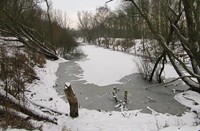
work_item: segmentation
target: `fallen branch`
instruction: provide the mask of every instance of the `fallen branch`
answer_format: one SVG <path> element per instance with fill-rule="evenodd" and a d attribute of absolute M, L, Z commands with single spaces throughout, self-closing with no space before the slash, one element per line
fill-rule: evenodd
<path fill-rule="evenodd" d="M 114 99 L 117 104 L 116 106 L 115 104 L 115 108 L 119 108 L 121 112 L 122 111 L 127 110 L 126 106 L 127 102 L 127 92 L 125 90 L 125 94 L 126 96 L 124 96 L 124 100 L 120 100 L 117 95 L 117 92 L 120 90 L 118 89 L 115 87 L 114 87 L 112 92 L 113 96 Z"/>
<path fill-rule="evenodd" d="M 23 119 L 26 119 L 27 120 L 31 118 L 27 115 L 23 113 L 7 107 L 4 107 L 0 105 L 0 111 L 7 112 L 11 114 L 19 117 Z"/>
<path fill-rule="evenodd" d="M 7 112 L 13 115 L 18 117 L 27 121 L 31 124 L 32 127 L 37 128 L 41 127 L 41 124 L 38 125 L 38 122 L 36 120 L 32 120 L 29 116 L 23 113 L 7 107 L 6 108 L 0 105 L 0 111 L 5 112 Z M 37 127 L 36 124 L 35 123 L 37 123 Z"/>
<path fill-rule="evenodd" d="M 38 52 L 43 54 L 48 58 L 55 59 L 53 60 L 57 60 L 59 59 L 57 55 L 56 54 L 55 48 L 51 45 L 46 41 L 42 41 L 37 38 L 39 35 L 40 39 L 41 37 L 38 32 L 32 29 L 31 29 L 18 21 L 11 16 L 4 10 L 3 11 L 8 18 L 11 23 L 12 24 L 8 24 L 4 21 L 0 20 L 0 23 L 5 26 L 6 30 L 0 28 L 0 34 L 2 33 L 17 38 L 16 41 L 18 41 L 22 43 L 27 46 L 27 47 L 32 49 Z"/>
<path fill-rule="evenodd" d="M 33 109 L 27 106 L 24 106 L 24 104 L 22 104 L 23 102 L 18 100 L 10 94 L 8 93 L 6 93 L 6 91 L 2 89 L 0 89 L 0 96 L 5 99 L 7 100 L 18 107 L 23 111 L 27 113 L 28 114 L 32 115 L 33 116 L 40 120 L 44 120 L 57 124 L 57 119 L 54 117 L 46 114 L 37 109 Z"/>

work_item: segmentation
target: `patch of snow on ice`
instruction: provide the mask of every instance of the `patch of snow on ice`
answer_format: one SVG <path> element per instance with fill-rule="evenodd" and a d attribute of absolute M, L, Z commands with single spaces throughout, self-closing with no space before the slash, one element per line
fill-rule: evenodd
<path fill-rule="evenodd" d="M 127 54 L 120 52 L 110 50 L 92 45 L 83 45 L 82 48 L 83 51 L 87 56 L 86 60 L 78 62 L 77 63 L 79 64 L 83 71 L 83 75 L 82 79 L 87 81 L 87 83 L 91 83 L 95 84 L 99 86 L 103 86 L 113 84 L 120 83 L 119 80 L 125 76 L 133 73 L 137 73 L 137 67 L 136 63 L 139 63 L 138 58 L 132 55 Z"/>
<path fill-rule="evenodd" d="M 174 98 L 179 102 L 184 105 L 190 108 L 194 111 L 196 111 L 200 116 L 200 94 L 196 92 L 192 91 L 188 90 L 190 91 L 188 91 L 181 93 L 177 94 Z"/>

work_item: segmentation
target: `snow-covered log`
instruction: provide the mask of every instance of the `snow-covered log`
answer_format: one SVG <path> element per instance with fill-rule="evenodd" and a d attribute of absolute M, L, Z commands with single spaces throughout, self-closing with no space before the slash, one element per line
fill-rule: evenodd
<path fill-rule="evenodd" d="M 6 112 L 4 111 L 6 111 L 13 115 L 17 116 L 23 119 L 29 119 L 29 116 L 21 112 L 15 110 L 7 107 L 8 108 L 4 109 L 6 108 L 0 105 L 0 111 Z"/>
<path fill-rule="evenodd" d="M 119 97 L 118 99 L 117 93 L 119 90 L 115 87 L 114 87 L 112 92 L 113 96 L 114 99 L 117 104 L 119 101 Z"/>
<path fill-rule="evenodd" d="M 121 112 L 122 111 L 127 110 L 126 106 L 127 102 L 127 97 L 128 93 L 126 90 L 124 93 L 124 100 L 120 100 L 117 95 L 117 92 L 120 90 L 118 89 L 115 87 L 114 87 L 112 92 L 113 96 L 114 99 L 117 104 L 116 106 L 115 104 L 115 108 L 119 108 Z"/>
<path fill-rule="evenodd" d="M 200 92 L 200 85 L 191 79 L 187 78 L 189 77 L 183 77 L 186 75 L 184 73 L 179 67 L 176 63 L 171 57 L 172 56 L 168 55 L 169 58 L 171 63 L 172 63 L 173 66 L 177 73 L 185 83 L 189 86 L 191 90 L 198 92 Z"/>
<path fill-rule="evenodd" d="M 41 126 L 40 123 L 39 125 L 37 121 L 30 119 L 31 118 L 27 115 L 21 112 L 15 110 L 7 107 L 7 108 L 4 107 L 0 105 L 0 111 L 5 112 L 7 112 L 15 116 L 20 117 L 20 118 L 28 121 L 31 125 L 31 126 L 35 128 L 39 128 Z M 36 123 L 38 124 L 35 124 Z"/>
<path fill-rule="evenodd" d="M 42 120 L 46 120 L 50 122 L 57 123 L 56 121 L 58 120 L 54 117 L 50 115 L 48 115 L 37 109 L 33 109 L 29 107 L 24 105 L 23 102 L 18 100 L 14 97 L 8 93 L 6 93 L 6 91 L 2 89 L 0 89 L 0 95 L 3 99 L 4 98 L 10 102 L 18 107 L 22 110 L 26 112 L 28 114 L 32 115 L 38 119 Z"/>

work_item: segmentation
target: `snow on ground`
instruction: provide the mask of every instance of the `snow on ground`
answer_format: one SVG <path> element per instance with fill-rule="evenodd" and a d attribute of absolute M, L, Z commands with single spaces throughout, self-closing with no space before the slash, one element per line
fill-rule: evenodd
<path fill-rule="evenodd" d="M 193 124 L 194 125 L 195 121 L 193 120 L 194 114 L 190 113 L 186 113 L 185 115 L 181 117 L 173 116 L 165 114 L 154 113 L 152 114 L 144 114 L 137 110 L 132 111 L 120 112 L 99 112 L 94 110 L 80 109 L 79 115 L 81 115 L 77 118 L 73 119 L 69 117 L 65 117 L 63 116 L 59 117 L 59 121 L 58 125 L 46 124 L 45 123 L 43 129 L 46 130 L 50 130 L 52 131 L 57 130 L 61 130 L 64 128 L 74 131 L 76 130 L 81 131 L 132 131 L 157 131 L 167 127 L 174 127 L 174 129 L 189 127 L 194 128 Z M 172 130 L 168 130 L 166 131 L 170 131 Z"/>
<path fill-rule="evenodd" d="M 164 75 L 165 79 L 172 78 L 178 78 L 179 77 L 175 70 L 174 69 L 172 65 L 168 64 L 166 64 L 165 67 L 164 71 Z"/>
<path fill-rule="evenodd" d="M 65 103 L 63 99 L 59 95 L 55 88 L 56 84 L 55 83 L 57 78 L 56 74 L 55 74 L 59 66 L 59 63 L 64 62 L 66 62 L 67 61 L 60 58 L 60 59 L 56 61 L 52 61 L 48 60 L 47 59 L 45 67 L 43 68 L 36 67 L 35 69 L 37 74 L 40 79 L 40 81 L 36 80 L 34 83 L 27 86 L 27 90 L 31 91 L 29 92 L 27 92 L 26 95 L 29 100 L 39 104 L 40 105 L 46 106 L 53 109 L 63 111 L 68 111 L 68 104 Z"/>
<path fill-rule="evenodd" d="M 125 76 L 137 72 L 137 68 L 136 63 L 138 63 L 138 58 L 131 55 L 120 52 L 110 50 L 92 45 L 82 45 L 81 48 L 82 50 L 87 56 L 86 60 L 79 62 L 77 62 L 80 66 L 84 72 L 83 73 L 81 77 L 82 77 L 82 79 L 87 81 L 87 83 L 91 83 L 95 84 L 99 86 L 103 86 L 113 84 L 120 83 L 119 80 Z"/>
<path fill-rule="evenodd" d="M 50 123 L 44 122 L 41 130 L 48 131 L 59 131 L 63 130 L 82 131 L 147 131 L 159 131 L 157 130 L 166 131 L 196 131 L 200 130 L 200 125 L 196 126 L 199 122 L 199 118 L 197 119 L 196 113 L 192 112 L 187 112 L 181 116 L 178 116 L 166 114 L 162 114 L 154 111 L 149 108 L 152 112 L 152 114 L 141 113 L 140 110 L 136 110 L 120 112 L 113 111 L 109 112 L 101 112 L 94 110 L 89 110 L 81 108 L 79 110 L 79 117 L 73 119 L 69 116 L 56 116 L 58 120 L 58 124 L 57 125 Z M 101 85 L 118 82 L 119 79 L 128 73 L 126 68 L 130 68 L 132 73 L 135 71 L 133 62 L 134 58 L 129 56 L 125 54 L 118 53 L 100 48 L 94 51 L 95 46 L 83 46 L 83 50 L 90 54 L 95 55 L 87 57 L 88 60 L 79 63 L 84 71 L 84 79 L 86 79 L 90 82 L 98 82 L 99 85 Z M 38 76 L 42 79 L 40 81 L 36 81 L 35 84 L 29 85 L 28 90 L 32 91 L 25 95 L 32 101 L 63 112 L 69 113 L 69 105 L 63 100 L 54 87 L 57 78 L 55 74 L 60 62 L 67 62 L 61 59 L 57 61 L 51 61 L 47 60 L 47 63 L 44 68 L 36 68 Z M 174 97 L 181 103 L 196 110 L 200 108 L 200 107 L 194 103 L 199 103 L 200 97 L 199 93 L 192 92 L 188 92 L 182 93 Z M 113 71 L 117 71 L 121 76 L 116 76 L 111 72 L 107 72 L 106 66 Z M 103 81 L 101 82 L 91 78 L 86 74 L 89 73 L 90 75 L 94 74 L 96 75 L 92 77 L 97 77 Z M 106 71 L 101 74 L 97 74 L 96 70 L 102 71 L 98 69 L 103 66 Z M 97 59 L 103 57 L 110 58 L 109 61 L 101 61 Z M 111 63 L 111 59 L 114 64 L 106 65 L 106 62 Z M 105 72 L 108 76 L 103 76 L 97 76 L 99 75 L 103 75 Z M 88 69 L 94 72 L 85 72 Z M 96 67 L 94 70 L 90 69 Z M 120 63 L 121 67 L 118 65 Z"/>
<path fill-rule="evenodd" d="M 200 101 L 199 97 L 200 99 L 200 94 L 196 92 L 192 91 L 185 91 L 187 92 L 179 93 L 179 94 L 175 96 L 175 99 L 181 103 L 182 104 L 186 106 L 191 108 L 193 110 L 191 111 L 197 112 L 200 117 Z"/>

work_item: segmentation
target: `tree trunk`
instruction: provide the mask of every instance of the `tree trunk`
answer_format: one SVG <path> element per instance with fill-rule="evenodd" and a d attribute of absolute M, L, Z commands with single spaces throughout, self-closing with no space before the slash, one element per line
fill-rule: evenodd
<path fill-rule="evenodd" d="M 166 59 L 166 54 L 164 54 L 162 63 L 162 67 L 159 74 L 158 78 L 158 82 L 161 83 L 162 81 L 162 80 L 161 76 L 163 71 L 164 71 L 165 63 L 167 62 Z"/>
<path fill-rule="evenodd" d="M 78 111 L 78 103 L 77 98 L 73 92 L 72 87 L 71 89 L 71 84 L 70 83 L 66 83 L 64 89 L 65 94 L 68 100 L 70 107 L 70 116 L 73 118 L 75 118 L 79 116 Z"/>
<path fill-rule="evenodd" d="M 165 54 L 164 50 L 163 52 L 159 58 L 157 60 L 154 66 L 153 70 L 149 79 L 149 82 L 152 82 L 155 71 L 160 61 L 160 59 L 161 61 Z"/>
<path fill-rule="evenodd" d="M 181 78 L 183 82 L 184 81 L 189 87 L 191 91 L 192 90 L 200 93 L 200 87 L 199 83 L 197 83 L 193 81 L 187 77 L 184 77 L 185 75 L 180 69 L 175 62 L 171 57 L 168 53 L 168 55 L 169 59 L 177 73 Z"/>

